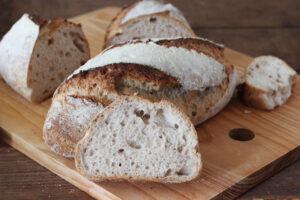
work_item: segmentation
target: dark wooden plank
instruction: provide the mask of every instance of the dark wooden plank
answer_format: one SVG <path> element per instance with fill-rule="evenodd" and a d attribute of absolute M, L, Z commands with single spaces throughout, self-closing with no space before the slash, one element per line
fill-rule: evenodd
<path fill-rule="evenodd" d="M 54 174 L 0 140 L 0 189 L 1 199 L 11 200 L 22 199 L 80 199 L 93 199 L 75 187 Z M 239 199 L 266 198 L 278 198 L 299 196 L 300 180 L 300 159 L 298 161 L 281 172 L 262 183 L 240 197 Z"/>
<path fill-rule="evenodd" d="M 45 199 L 71 199 L 92 199 L 92 198 L 74 186 L 70 184 L 56 175 L 19 152 L 3 142 L 4 141 L 0 140 L 0 199 L 11 200 L 22 200 Z"/>
<path fill-rule="evenodd" d="M 225 28 L 270 27 L 300 27 L 300 17 L 299 13 L 300 7 L 300 0 L 250 0 L 252 1 L 230 0 L 223 1 L 221 0 L 197 0 L 189 1 L 175 0 L 170 0 L 170 2 L 174 3 L 178 8 L 182 10 L 188 20 L 193 27 L 217 28 Z"/>
<path fill-rule="evenodd" d="M 300 47 L 300 28 L 258 28 L 236 29 L 224 29 L 218 28 L 214 29 L 200 28 L 196 28 L 195 31 L 197 35 L 203 37 L 208 38 L 214 41 L 222 43 L 231 48 L 236 50 L 247 54 L 254 57 L 262 55 L 273 55 L 281 58 L 286 61 L 289 65 L 300 72 L 300 61 L 299 57 Z"/>
<path fill-rule="evenodd" d="M 267 0 L 252 0 L 250 4 L 248 1 L 230 0 L 225 1 L 213 0 L 190 0 L 188 4 L 181 0 L 170 0 L 166 2 L 171 2 L 182 10 L 195 31 L 200 36 L 207 37 L 225 44 L 234 49 L 248 54 L 252 56 L 257 56 L 265 54 L 270 54 L 282 58 L 294 68 L 299 71 L 300 69 L 300 59 L 297 58 L 300 47 L 300 0 L 275 0 L 271 1 Z M 11 0 L 4 0 L 0 2 L 0 7 L 4 8 L 0 15 L 0 36 L 4 34 L 9 28 L 24 12 L 39 13 L 47 19 L 58 16 L 67 18 L 102 7 L 109 6 L 120 6 L 132 3 L 134 0 L 127 1 L 123 0 L 98 1 L 90 0 L 85 0 L 83 4 L 81 0 L 54 0 L 50 1 L 28 0 Z"/>
<path fill-rule="evenodd" d="M 272 177 L 253 188 L 249 191 L 240 197 L 239 199 L 251 199 L 254 197 L 256 197 L 268 199 L 273 198 L 271 199 L 280 198 L 285 198 L 300 197 L 299 191 L 300 189 L 300 160 L 298 160 L 292 165 L 286 168 L 279 173 L 273 176 Z"/>
<path fill-rule="evenodd" d="M 229 27 L 233 28 L 240 27 L 300 27 L 300 17 L 299 13 L 300 7 L 300 0 L 253 0 L 249 1 L 231 0 L 222 1 L 218 0 L 189 0 L 188 2 L 181 0 L 164 0 L 172 3 L 182 10 L 185 15 L 193 27 Z M 80 0 L 54 0 L 50 1 L 30 0 L 4 0 L 3 5 L 9 7 L 14 11 L 11 19 L 14 20 L 24 12 L 38 12 L 47 17 L 61 16 L 64 17 L 70 17 L 102 7 L 111 6 L 121 6 L 135 1 L 133 0 L 117 0 L 103 1 L 85 0 L 84 3 Z"/>

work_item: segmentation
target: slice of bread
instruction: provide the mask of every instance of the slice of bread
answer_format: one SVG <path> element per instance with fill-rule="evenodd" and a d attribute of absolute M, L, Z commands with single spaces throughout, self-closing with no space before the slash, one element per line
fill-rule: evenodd
<path fill-rule="evenodd" d="M 123 42 L 134 39 L 151 38 L 164 38 L 187 37 L 194 37 L 196 36 L 190 27 L 187 21 L 179 10 L 170 3 L 166 4 L 159 1 L 153 0 L 143 0 L 137 2 L 126 8 L 121 11 L 112 21 L 107 30 L 105 38 L 105 47 Z"/>
<path fill-rule="evenodd" d="M 167 99 L 183 110 L 195 125 L 199 124 L 213 116 L 225 107 L 231 98 L 237 81 L 237 74 L 233 66 L 227 62 L 223 55 L 223 48 L 205 40 L 193 38 L 180 39 L 151 41 L 153 40 L 129 42 L 111 47 L 99 55 L 89 61 L 73 73 L 57 90 L 53 98 L 53 102 L 60 103 L 62 107 L 66 106 L 64 99 L 67 96 L 78 96 L 84 98 L 90 98 L 106 107 L 121 95 L 135 95 L 157 102 L 163 99 Z M 73 152 L 71 146 L 62 144 L 60 140 L 68 141 L 72 142 L 78 135 L 83 136 L 86 131 L 83 129 L 77 130 L 81 133 L 76 132 L 67 134 L 60 130 L 65 128 L 62 124 L 56 123 L 54 119 L 56 115 L 63 116 L 66 123 L 69 121 L 75 122 L 72 118 L 73 111 L 67 112 L 54 109 L 51 104 L 46 121 L 52 125 L 44 125 L 44 133 L 45 143 L 51 147 L 61 148 L 55 152 Z M 93 116 L 89 116 L 91 121 Z M 49 136 L 56 135 L 57 137 Z"/>
<path fill-rule="evenodd" d="M 16 91 L 30 101 L 38 103 L 51 96 L 57 87 L 64 79 L 68 75 L 84 63 L 90 58 L 89 47 L 81 28 L 80 24 L 75 24 L 63 19 L 57 18 L 50 21 L 45 21 L 34 15 L 24 14 L 20 20 L 16 22 L 6 35 L 3 38 L 0 44 L 0 73 L 4 80 Z"/>
<path fill-rule="evenodd" d="M 282 60 L 278 58 L 271 56 L 261 56 L 254 59 L 252 63 L 248 67 L 246 73 L 246 79 L 244 88 L 243 93 L 243 99 L 247 105 L 262 109 L 271 110 L 278 106 L 283 105 L 292 94 L 292 89 L 296 79 L 296 72 L 286 63 Z"/>
<path fill-rule="evenodd" d="M 85 137 L 79 142 L 76 148 L 75 164 L 79 172 L 90 179 L 95 181 L 119 179 L 139 180 L 146 181 L 183 182 L 197 178 L 202 167 L 201 157 L 198 148 L 198 142 L 196 130 L 193 125 L 183 112 L 170 102 L 166 101 L 162 101 L 158 103 L 151 103 L 150 101 L 137 97 L 131 97 L 127 96 L 119 99 L 106 108 L 92 120 L 87 129 Z"/>

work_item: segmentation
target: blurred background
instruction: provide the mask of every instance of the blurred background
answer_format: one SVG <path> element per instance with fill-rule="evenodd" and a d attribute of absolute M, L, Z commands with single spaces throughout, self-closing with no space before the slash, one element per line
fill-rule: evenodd
<path fill-rule="evenodd" d="M 182 11 L 195 32 L 200 36 L 222 43 L 229 47 L 253 56 L 269 54 L 282 58 L 300 73 L 300 0 L 190 0 L 186 1 L 182 0 L 165 0 L 165 2 L 171 2 Z M 58 17 L 68 18 L 103 7 L 112 6 L 121 6 L 131 4 L 135 0 L 37 0 L 0 0 L 0 6 L 2 9 L 0 15 L 0 36 L 7 32 L 11 25 L 25 12 L 38 13 L 43 17 L 47 19 Z"/>
<path fill-rule="evenodd" d="M 257 56 L 270 54 L 281 58 L 294 68 L 300 73 L 300 0 L 165 0 L 165 2 L 170 2 L 180 9 L 198 36 L 204 37 L 217 42 L 222 43 L 231 48 L 247 54 L 254 57 Z M 0 141 L 0 194 L 4 195 L 6 200 L 18 196 L 24 199 L 34 199 L 38 198 L 43 199 L 90 199 L 90 197 L 54 174 L 23 155 L 14 149 Z M 101 7 L 114 6 L 120 7 L 135 2 L 134 0 L 25 0 L 0 0 L 0 6 L 1 10 L 0 15 L 0 38 L 8 31 L 12 24 L 20 18 L 23 13 L 36 13 L 47 19 L 58 17 L 68 18 L 101 8 Z M 300 196 L 300 160 L 278 174 L 259 185 L 242 196 L 241 199 L 264 198 L 283 198 Z"/>

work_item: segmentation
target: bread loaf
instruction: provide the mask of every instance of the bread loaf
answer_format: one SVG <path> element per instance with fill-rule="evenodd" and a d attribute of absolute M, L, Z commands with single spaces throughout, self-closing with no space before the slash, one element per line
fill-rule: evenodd
<path fill-rule="evenodd" d="M 13 26 L 3 38 L 0 44 L 0 73 L 5 82 L 11 86 L 16 91 L 30 101 L 38 103 L 51 96 L 57 87 L 64 79 L 68 75 L 83 64 L 90 58 L 88 45 L 84 35 L 79 24 L 75 24 L 63 19 L 57 18 L 50 21 L 45 21 L 37 16 L 33 15 L 24 14 Z"/>
<path fill-rule="evenodd" d="M 75 164 L 79 172 L 90 179 L 95 181 L 121 179 L 150 181 L 181 182 L 190 181 L 198 176 L 202 166 L 200 154 L 198 151 L 198 143 L 197 134 L 193 125 L 183 112 L 169 101 L 163 101 L 154 103 L 138 97 L 131 97 L 127 96 L 117 100 L 107 107 L 91 121 L 87 129 L 84 137 L 78 144 L 76 149 Z"/>
<path fill-rule="evenodd" d="M 295 83 L 297 73 L 286 63 L 280 59 L 272 56 L 261 56 L 254 59 L 253 61 L 248 67 L 246 71 L 246 78 L 245 85 L 243 91 L 243 99 L 247 105 L 262 109 L 271 110 L 278 106 L 283 105 L 291 95 L 293 86 Z"/>
<path fill-rule="evenodd" d="M 57 90 L 53 98 L 53 102 L 59 103 L 64 107 L 66 102 L 64 99 L 68 96 L 74 96 L 82 98 L 87 98 L 106 107 L 121 95 L 139 96 L 155 102 L 165 99 L 170 101 L 183 110 L 195 125 L 199 124 L 219 112 L 229 101 L 233 93 L 237 80 L 237 73 L 233 66 L 227 62 L 223 55 L 223 47 L 217 45 L 206 40 L 194 38 L 163 40 L 151 40 L 128 42 L 111 47 L 89 61 L 73 73 Z M 84 129 L 80 129 L 81 133 L 75 132 L 72 138 L 72 133 L 64 134 L 60 123 L 56 123 L 57 119 L 61 120 L 62 112 L 65 122 L 74 121 L 72 118 L 73 112 L 57 111 L 53 112 L 53 105 L 51 105 L 44 127 L 44 135 L 45 141 L 50 147 L 55 146 L 55 152 L 70 157 L 74 156 L 74 151 L 76 140 L 74 139 L 84 135 Z M 60 144 L 60 140 L 67 142 L 71 145 Z M 92 119 L 94 115 L 90 115 L 90 120 Z M 73 146 L 72 150 L 69 146 Z"/>
<path fill-rule="evenodd" d="M 164 38 L 187 37 L 194 37 L 196 36 L 190 27 L 187 21 L 179 10 L 170 3 L 165 4 L 160 1 L 154 0 L 143 0 L 135 3 L 128 7 L 121 10 L 113 20 L 107 30 L 105 38 L 105 47 L 115 44 L 124 42 L 130 40 L 134 39 L 151 38 Z"/>

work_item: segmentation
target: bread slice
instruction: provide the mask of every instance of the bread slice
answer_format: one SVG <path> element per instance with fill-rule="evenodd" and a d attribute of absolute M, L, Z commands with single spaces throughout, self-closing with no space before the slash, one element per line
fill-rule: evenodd
<path fill-rule="evenodd" d="M 278 58 L 271 56 L 261 56 L 254 59 L 252 63 L 248 67 L 246 73 L 246 78 L 243 95 L 243 99 L 247 105 L 262 109 L 271 110 L 278 106 L 283 105 L 291 95 L 293 86 L 296 80 L 296 72 L 286 63 L 282 60 Z"/>
<path fill-rule="evenodd" d="M 67 102 L 63 100 L 66 96 L 79 96 L 83 98 L 90 98 L 95 102 L 99 102 L 105 107 L 122 95 L 139 96 L 157 102 L 163 99 L 167 99 L 183 110 L 195 125 L 199 124 L 218 113 L 230 100 L 237 82 L 237 74 L 233 66 L 227 62 L 223 55 L 223 47 L 214 44 L 205 40 L 193 38 L 154 41 L 153 40 L 129 42 L 111 47 L 99 55 L 89 61 L 73 73 L 57 90 L 52 101 L 60 103 L 64 107 Z M 53 125 L 49 126 L 44 125 L 44 133 L 45 143 L 50 147 L 53 145 L 60 148 L 59 152 L 72 152 L 75 150 L 70 150 L 71 145 L 65 145 L 61 144 L 60 139 L 71 143 L 72 133 L 67 135 L 60 130 L 65 127 L 55 121 L 53 115 L 58 115 L 62 112 L 66 122 L 73 121 L 72 116 L 74 112 L 67 112 L 57 110 L 53 112 L 52 104 L 46 121 Z M 84 129 L 80 129 L 81 134 L 74 132 L 74 138 L 78 138 L 78 134 L 84 136 Z M 47 136 L 53 134 L 58 137 Z"/>
<path fill-rule="evenodd" d="M 201 157 L 198 151 L 198 143 L 197 134 L 193 125 L 183 112 L 179 110 L 176 106 L 167 101 L 162 101 L 158 103 L 153 103 L 138 97 L 131 97 L 127 96 L 119 99 L 106 108 L 92 120 L 87 129 L 85 137 L 79 142 L 76 148 L 75 164 L 79 172 L 90 179 L 95 181 L 119 179 L 139 180 L 146 181 L 183 182 L 192 180 L 198 176 L 202 167 Z"/>
<path fill-rule="evenodd" d="M 18 20 L 3 38 L 0 44 L 0 73 L 4 80 L 16 91 L 30 101 L 38 103 L 51 96 L 57 87 L 64 79 L 68 75 L 88 60 L 90 56 L 88 44 L 82 31 L 80 24 L 75 24 L 63 19 L 57 18 L 50 21 L 45 21 L 37 16 L 33 15 L 24 14 L 19 21 Z"/>
<path fill-rule="evenodd" d="M 121 43 L 130 40 L 134 39 L 151 38 L 164 38 L 187 37 L 194 37 L 196 36 L 190 27 L 187 21 L 179 10 L 170 3 L 165 4 L 160 1 L 152 0 L 143 0 L 137 2 L 126 8 L 121 11 L 117 15 L 112 21 L 107 30 L 105 38 L 105 47 L 115 44 Z"/>

